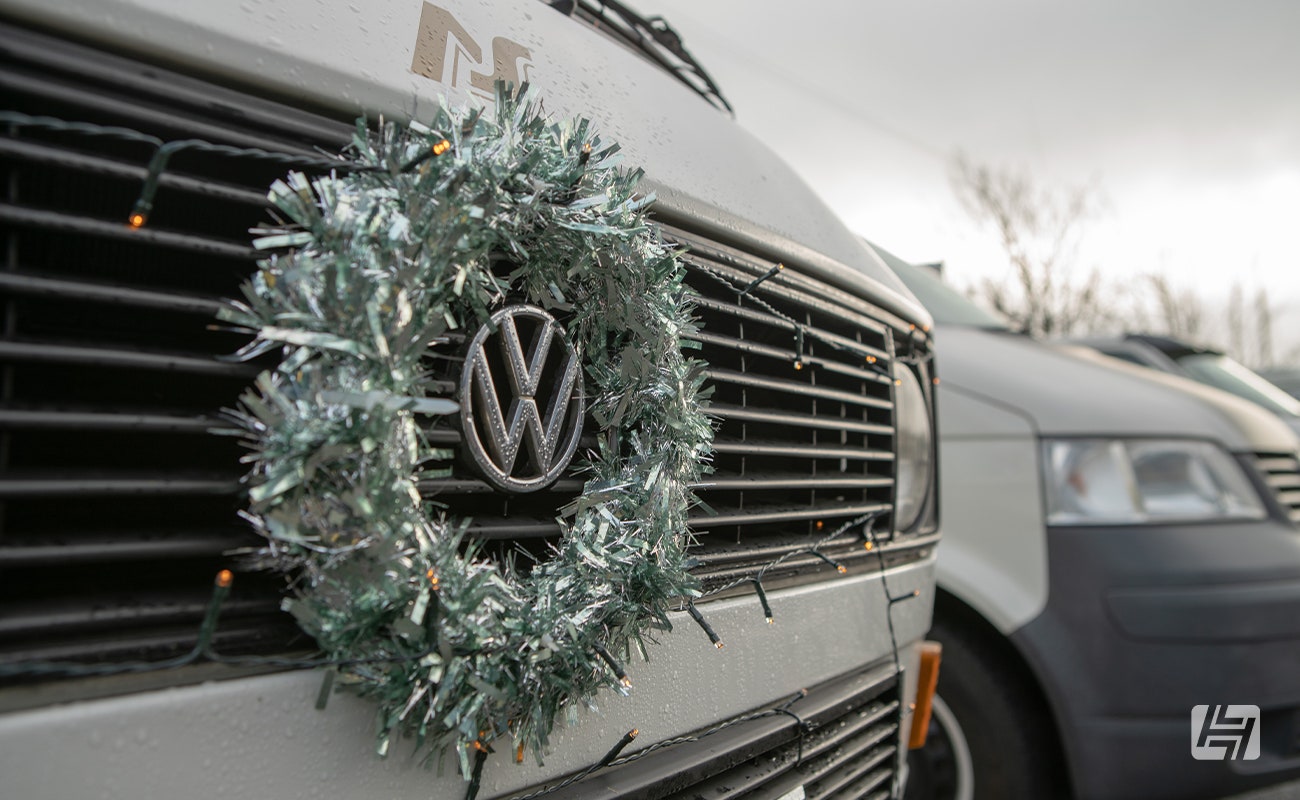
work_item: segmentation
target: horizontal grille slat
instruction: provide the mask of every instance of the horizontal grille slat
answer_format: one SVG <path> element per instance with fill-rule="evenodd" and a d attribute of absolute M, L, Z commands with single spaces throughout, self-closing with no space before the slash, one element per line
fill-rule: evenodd
<path fill-rule="evenodd" d="M 739 352 L 765 356 L 790 363 L 800 360 L 806 367 L 826 369 L 868 381 L 885 384 L 892 383 L 891 379 L 875 371 L 842 364 L 832 360 L 804 355 L 800 359 L 800 355 L 795 349 L 782 349 L 749 342 L 732 337 L 714 335 L 702 331 L 689 336 L 693 340 L 726 348 Z"/>
<path fill-rule="evenodd" d="M 797 332 L 800 326 L 796 323 L 776 316 L 749 308 L 716 300 L 709 297 L 701 297 L 698 301 L 699 306 L 731 316 L 760 323 L 773 328 L 786 330 L 793 334 Z M 868 356 L 885 361 L 889 361 L 889 356 L 884 351 L 827 331 L 820 331 L 818 335 L 825 340 L 857 353 L 864 359 Z"/>
<path fill-rule="evenodd" d="M 419 482 L 420 490 L 431 498 L 437 498 L 442 495 L 494 494 L 496 489 L 482 479 L 453 477 L 451 478 L 436 478 Z M 583 481 L 576 479 L 560 479 L 551 487 L 553 491 L 572 495 L 581 491 Z"/>
<path fill-rule="evenodd" d="M 1300 461 L 1293 457 L 1285 456 L 1268 456 L 1262 455 L 1257 457 L 1256 462 L 1257 467 L 1267 475 L 1271 476 L 1288 474 L 1300 469 Z"/>
<path fill-rule="evenodd" d="M 123 103 L 104 92 L 89 90 L 48 77 L 6 71 L 0 74 L 0 89 L 41 97 L 48 102 L 56 102 L 81 108 L 88 112 L 95 112 L 133 126 L 159 130 L 164 138 L 179 138 L 174 135 L 181 132 L 186 138 L 200 138 L 239 146 L 300 155 L 305 158 L 318 159 L 320 154 L 289 139 L 258 135 L 240 126 L 209 122 L 195 115 L 178 116 L 174 111 L 160 109 L 144 103 Z"/>
<path fill-rule="evenodd" d="M 892 479 L 885 477 L 861 476 L 843 476 L 839 475 L 798 477 L 792 476 L 756 476 L 751 476 L 708 480 L 699 485 L 700 489 L 756 490 L 805 488 L 810 489 L 827 489 L 884 487 L 892 485 Z"/>
<path fill-rule="evenodd" d="M 847 505 L 840 503 L 828 504 L 797 509 L 766 506 L 754 506 L 730 513 L 720 510 L 718 514 L 708 515 L 704 514 L 692 515 L 691 519 L 694 527 L 704 529 L 741 524 L 748 521 L 754 524 L 797 521 L 809 521 L 839 516 L 852 518 L 889 510 L 890 505 L 882 503 L 855 505 Z"/>
<path fill-rule="evenodd" d="M 894 753 L 893 748 L 888 746 L 877 751 L 865 759 L 861 757 L 862 751 L 869 750 L 896 734 L 896 726 L 881 726 L 846 744 L 850 746 L 836 756 L 825 760 L 806 773 L 806 780 L 810 783 L 823 782 L 815 791 L 809 791 L 808 796 L 814 798 L 829 796 L 861 778 Z M 883 775 L 887 777 L 889 771 L 883 771 Z"/>
<path fill-rule="evenodd" d="M 1268 480 L 1270 486 L 1276 490 L 1286 490 L 1300 488 L 1300 472 L 1292 475 L 1277 475 L 1271 476 Z"/>
<path fill-rule="evenodd" d="M 200 596 L 181 602 L 170 596 L 132 598 L 135 602 L 124 604 L 109 598 L 101 598 L 89 606 L 80 603 L 61 608 L 44 605 L 33 609 L 10 608 L 0 620 L 0 639 L 30 630 L 39 626 L 53 630 L 74 631 L 88 631 L 100 626 L 123 622 L 162 624 L 183 622 L 202 614 L 207 605 L 207 599 Z M 222 610 L 234 616 L 258 610 L 260 603 L 254 600 L 232 600 L 223 604 Z"/>
<path fill-rule="evenodd" d="M 734 581 L 744 581 L 748 589 L 749 578 L 753 575 L 752 568 L 747 564 L 729 568 L 712 568 L 699 571 L 711 584 L 728 584 Z M 781 565 L 783 572 L 788 575 L 797 575 L 811 571 L 816 571 L 826 566 L 826 562 L 816 556 L 810 555 L 800 555 L 784 560 Z M 847 571 L 858 562 L 870 559 L 870 564 L 875 565 L 874 557 L 857 548 L 846 554 L 840 554 L 819 550 L 823 554 L 836 560 Z"/>
<path fill-rule="evenodd" d="M 818 429 L 841 430 L 857 433 L 889 435 L 893 435 L 893 427 L 886 425 L 869 423 L 849 418 L 828 416 L 818 417 L 801 414 L 784 414 L 756 409 L 740 408 L 715 402 L 709 409 L 712 415 L 725 419 L 786 425 L 792 427 L 805 427 Z"/>
<path fill-rule="evenodd" d="M 201 314 L 210 319 L 214 317 L 223 304 L 220 300 L 180 294 L 136 289 L 128 287 L 97 284 L 92 282 L 54 279 L 23 272 L 0 272 L 0 289 L 15 294 L 114 304 L 143 309 L 153 309 L 176 312 Z"/>
<path fill-rule="evenodd" d="M 9 157 L 44 166 L 61 168 L 133 181 L 142 182 L 148 177 L 148 169 L 141 165 L 89 155 L 72 150 L 55 148 L 11 139 L 0 139 L 0 157 Z M 268 205 L 267 194 L 212 180 L 201 179 L 165 171 L 157 180 L 159 188 L 186 191 L 261 207 Z"/>
<path fill-rule="evenodd" d="M 707 369 L 706 374 L 711 381 L 729 383 L 748 387 L 788 393 L 806 397 L 814 397 L 848 404 L 881 409 L 892 409 L 892 404 L 885 400 L 869 396 L 852 394 L 845 391 L 798 383 L 793 381 L 746 374 L 724 369 Z"/>
<path fill-rule="evenodd" d="M 0 360 L 85 365 L 189 373 L 251 379 L 258 374 L 260 368 L 248 364 L 193 356 L 82 346 L 24 342 L 0 341 Z"/>
<path fill-rule="evenodd" d="M 787 456 L 797 458 L 820 458 L 893 461 L 894 457 L 892 451 L 813 446 L 801 446 L 752 442 L 714 442 L 714 451 L 720 453 Z"/>
<path fill-rule="evenodd" d="M 123 534 L 91 534 L 68 532 L 57 542 L 41 542 L 6 541 L 0 548 L 0 568 L 13 567 L 111 563 L 121 561 L 152 560 L 198 557 L 216 557 L 227 551 L 250 532 L 231 529 L 225 530 L 152 533 L 146 536 Z"/>
<path fill-rule="evenodd" d="M 77 234 L 149 245 L 155 245 L 203 255 L 211 255 L 243 260 L 253 260 L 260 255 L 254 248 L 215 238 L 152 228 L 133 228 L 125 223 L 71 215 L 53 211 L 29 208 L 0 203 L 0 222 L 59 233 Z"/>
<path fill-rule="evenodd" d="M 853 770 L 850 778 L 838 783 L 833 790 L 818 794 L 809 793 L 805 796 L 810 800 L 828 800 L 842 798 L 846 800 L 868 800 L 873 797 L 886 798 L 890 795 L 887 788 L 892 777 L 892 771 L 887 769 L 858 768 Z M 870 763 L 878 764 L 894 754 L 891 751 L 873 757 Z M 871 790 L 879 789 L 878 793 Z"/>
<path fill-rule="evenodd" d="M 813 506 L 794 509 L 768 506 L 753 506 L 742 509 L 713 509 L 709 513 L 698 511 L 692 513 L 689 518 L 692 528 L 701 532 L 737 525 L 800 522 L 822 522 L 828 530 L 849 520 L 888 511 L 889 504 L 848 505 L 835 501 L 827 501 Z M 559 529 L 554 519 L 531 519 L 513 517 L 495 520 L 472 519 L 468 529 L 472 534 L 486 539 L 535 538 L 555 535 Z M 790 550 L 806 549 L 808 542 L 802 540 L 786 547 L 768 544 L 745 551 L 734 558 L 749 565 L 758 559 L 771 559 Z M 717 564 L 726 557 L 724 552 L 708 550 L 700 553 L 697 558 L 702 564 Z"/>
<path fill-rule="evenodd" d="M 1255 465 L 1292 523 L 1300 524 L 1300 459 L 1293 454 L 1281 453 L 1258 453 L 1254 459 Z"/>
<path fill-rule="evenodd" d="M 186 495 L 233 495 L 239 490 L 239 482 L 235 480 L 208 478 L 189 479 L 164 477 L 116 478 L 59 476 L 54 478 L 0 478 L 0 498 L 15 499 L 42 497 L 73 497 L 97 495 Z"/>
<path fill-rule="evenodd" d="M 116 626 L 121 632 L 112 638 L 93 638 L 83 632 L 56 639 L 46 639 L 24 649 L 23 660 L 56 661 L 82 661 L 92 658 L 104 661 L 118 661 L 140 659 L 164 659 L 187 653 L 195 646 L 194 625 L 187 622 L 172 626 L 149 625 L 141 628 L 120 624 Z M 239 617 L 223 614 L 221 623 L 211 640 L 212 648 L 226 655 L 235 655 L 256 650 L 271 650 L 287 652 L 294 650 L 309 652 L 312 644 L 282 617 L 268 617 L 263 606 L 263 613 Z M 0 663 L 18 660 L 0 651 Z M 96 629 L 106 627 L 101 621 L 95 625 Z"/>
<path fill-rule="evenodd" d="M 1300 491 L 1296 490 L 1290 490 L 1286 491 L 1277 491 L 1278 500 L 1285 506 L 1293 507 L 1300 506 Z"/>
<path fill-rule="evenodd" d="M 678 237 L 692 248 L 683 259 L 707 277 L 709 285 L 703 282 L 697 285 L 703 295 L 717 298 L 719 285 L 729 291 L 723 296 L 732 299 L 731 295 L 742 293 L 763 300 L 790 297 L 801 307 L 832 315 L 854 327 L 878 336 L 885 336 L 890 328 L 881 321 L 882 311 L 863 300 L 791 270 L 786 270 L 748 291 L 743 291 L 754 279 L 767 272 L 768 263 L 760 263 L 755 270 L 754 258 L 738 252 L 719 258 L 726 247 L 690 234 L 684 234 Z M 771 313 L 774 309 L 769 302 L 759 307 Z M 889 359 L 886 348 L 876 348 Z M 852 338 L 844 337 L 844 342 L 854 342 Z"/>
<path fill-rule="evenodd" d="M 612 800 L 778 800 L 801 787 L 807 787 L 809 797 L 858 784 L 870 792 L 880 776 L 888 787 L 896 770 L 899 709 L 895 679 L 890 666 L 839 678 L 810 689 L 806 697 L 794 702 L 789 709 L 810 727 L 801 735 L 793 717 L 782 714 L 761 715 L 701 739 L 668 747 L 644 757 L 601 772 L 551 793 L 552 800 L 578 800 L 595 796 Z"/>
<path fill-rule="evenodd" d="M 0 427 L 44 428 L 74 430 L 120 430 L 156 433 L 205 433 L 222 426 L 222 421 L 202 416 L 183 417 L 159 414 L 95 412 L 0 409 Z"/>
<path fill-rule="evenodd" d="M 6 178 L 0 201 L 0 234 L 6 241 L 0 278 L 5 326 L 0 327 L 0 499 L 0 609 L 40 594 L 52 609 L 63 607 L 75 572 L 81 603 L 105 596 L 171 596 L 187 616 L 219 567 L 241 568 L 236 552 L 260 541 L 236 516 L 244 505 L 240 438 L 209 435 L 272 356 L 253 364 L 229 360 L 247 340 L 217 324 L 216 313 L 257 267 L 249 230 L 272 220 L 265 195 L 271 183 L 305 160 L 315 162 L 347 145 L 353 125 L 9 27 L 0 79 L 17 113 L 137 130 L 164 140 L 193 139 L 284 154 L 278 163 L 183 149 L 161 175 L 151 219 L 139 230 L 126 225 L 155 145 L 21 124 L 0 129 L 0 167 Z M 716 447 L 690 516 L 698 575 L 706 587 L 809 545 L 850 520 L 871 515 L 887 551 L 894 489 L 893 371 L 896 342 L 912 339 L 906 323 L 864 298 L 822 282 L 794 264 L 745 292 L 773 263 L 685 230 L 662 225 L 668 243 L 682 248 L 702 334 L 689 354 L 707 361 Z M 419 488 L 436 511 L 467 522 L 489 558 L 521 552 L 544 560 L 561 529 L 557 520 L 589 477 L 580 456 L 554 486 L 530 494 L 506 495 L 480 477 L 464 449 L 458 418 L 421 419 L 427 444 L 442 449 Z M 38 623 L 20 644 L 0 644 L 0 658 L 56 652 L 111 658 L 175 650 L 198 622 L 198 615 L 176 624 L 143 614 L 115 617 L 83 642 L 40 636 Z M 232 621 L 235 643 L 275 652 L 293 621 L 279 611 L 279 577 L 250 575 L 237 581 L 257 608 Z M 456 397 L 471 330 L 439 337 L 426 361 L 430 395 Z M 771 575 L 775 585 L 838 578 L 827 564 L 799 555 Z M 863 550 L 855 534 L 827 549 L 848 562 Z M 598 433 L 590 420 L 578 453 L 595 451 Z"/>
<path fill-rule="evenodd" d="M 886 740 L 898 730 L 892 719 L 899 709 L 895 701 L 875 707 L 845 723 L 829 737 L 819 742 L 812 748 L 805 747 L 804 755 L 806 759 L 811 759 L 837 747 L 841 752 L 826 761 L 825 767 L 819 767 L 819 772 L 812 775 L 824 774 L 843 765 L 855 755 L 854 750 L 860 751 Z M 846 750 L 845 744 L 853 744 L 854 748 Z"/>
<path fill-rule="evenodd" d="M 708 568 L 724 567 L 733 564 L 742 564 L 753 557 L 752 548 L 743 544 L 737 544 L 700 554 L 698 558 L 702 565 Z M 795 541 L 782 544 L 768 545 L 762 549 L 773 556 L 782 557 L 806 549 L 807 543 L 803 541 Z M 856 549 L 862 549 L 857 543 L 861 541 L 855 536 L 840 536 L 821 544 L 822 552 L 828 552 L 847 546 L 852 546 Z"/>

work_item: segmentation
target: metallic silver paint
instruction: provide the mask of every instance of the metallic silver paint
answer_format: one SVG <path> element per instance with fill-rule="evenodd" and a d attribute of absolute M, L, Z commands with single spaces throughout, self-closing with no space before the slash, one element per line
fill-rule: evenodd
<path fill-rule="evenodd" d="M 313 709 L 321 673 L 296 672 L 142 693 L 0 715 L 0 796 L 27 800 L 189 798 L 194 800 L 246 798 L 460 798 L 465 787 L 449 760 L 441 777 L 411 758 L 411 742 L 395 742 L 387 761 L 375 756 L 374 704 L 347 694 L 333 696 L 324 712 Z M 934 555 L 885 573 L 893 597 L 920 591 L 916 599 L 889 604 L 876 571 L 768 594 L 777 620 L 768 626 L 756 597 L 749 595 L 701 606 L 727 646 L 718 651 L 684 612 L 671 614 L 674 630 L 661 635 L 648 663 L 637 659 L 626 665 L 634 683 L 627 698 L 608 691 L 596 698 L 597 709 L 579 711 L 575 725 L 560 725 L 543 768 L 529 760 L 518 767 L 506 752 L 486 762 L 482 797 L 493 797 L 596 762 L 629 728 L 640 728 L 637 747 L 701 728 L 880 658 L 890 661 L 890 633 L 883 621 L 891 612 L 905 669 L 904 707 L 915 694 L 916 643 L 930 626 Z M 900 752 L 905 752 L 910 718 L 900 728 Z"/>
<path fill-rule="evenodd" d="M 657 193 L 656 210 L 720 238 L 760 251 L 869 297 L 920 326 L 931 319 L 886 267 L 774 151 L 783 140 L 760 141 L 683 85 L 611 39 L 535 0 L 439 1 L 437 5 L 452 9 L 460 26 L 479 44 L 505 38 L 530 53 L 527 77 L 556 119 L 578 114 L 592 118 L 605 138 L 620 143 L 627 163 L 646 170 L 645 190 Z M 316 0 L 200 2 L 193 0 L 5 0 L 5 12 L 118 49 L 248 85 L 352 115 L 363 112 L 397 118 L 419 117 L 443 96 L 456 105 L 486 103 L 467 81 L 446 85 L 411 70 L 424 3 L 420 0 L 375 0 L 324 5 Z M 468 65 L 491 73 L 494 65 Z"/>

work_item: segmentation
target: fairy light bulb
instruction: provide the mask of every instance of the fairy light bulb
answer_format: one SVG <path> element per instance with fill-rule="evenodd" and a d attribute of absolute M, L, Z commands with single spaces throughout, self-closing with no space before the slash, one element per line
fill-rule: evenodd
<path fill-rule="evenodd" d="M 634 728 L 629 731 L 602 757 L 598 763 L 601 766 L 607 766 L 616 759 L 621 752 L 639 735 L 639 728 Z"/>
<path fill-rule="evenodd" d="M 830 566 L 834 567 L 839 574 L 847 574 L 847 568 L 836 560 L 817 550 L 812 550 L 811 555 L 815 556 Z"/>
<path fill-rule="evenodd" d="M 764 613 L 767 624 L 774 624 L 774 614 L 765 591 L 759 578 L 754 577 L 750 579 L 754 586 L 757 595 Z"/>
<path fill-rule="evenodd" d="M 687 607 L 689 614 L 705 633 L 716 649 L 723 650 L 724 644 L 718 635 L 692 602 Z"/>

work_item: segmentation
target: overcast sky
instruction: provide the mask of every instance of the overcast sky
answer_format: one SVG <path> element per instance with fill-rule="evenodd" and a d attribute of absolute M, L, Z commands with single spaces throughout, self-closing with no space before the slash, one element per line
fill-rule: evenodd
<path fill-rule="evenodd" d="M 664 14 L 728 96 L 742 124 L 770 141 L 854 229 L 910 261 L 943 261 L 956 283 L 1004 271 L 994 237 L 971 222 L 951 196 L 947 160 L 960 149 L 978 162 L 1029 171 L 1050 186 L 1096 185 L 1106 206 L 1089 226 L 1082 261 L 1117 277 L 1161 270 L 1207 297 L 1226 296 L 1232 281 L 1240 278 L 1248 292 L 1267 285 L 1289 349 L 1300 340 L 1300 5 L 1292 0 L 1081 0 L 1069 4 L 1042 0 L 869 0 L 857 2 L 742 0 L 641 0 L 641 11 Z"/>

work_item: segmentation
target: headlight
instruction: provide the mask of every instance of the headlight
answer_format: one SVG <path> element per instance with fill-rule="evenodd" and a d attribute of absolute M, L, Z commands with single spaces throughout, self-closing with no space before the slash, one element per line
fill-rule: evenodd
<path fill-rule="evenodd" d="M 896 370 L 895 405 L 897 448 L 895 517 L 895 530 L 904 531 L 915 525 L 925 509 L 931 486 L 933 471 L 933 435 L 928 404 L 920 383 L 913 370 L 901 365 Z"/>
<path fill-rule="evenodd" d="M 1170 440 L 1087 440 L 1045 440 L 1043 446 L 1048 524 L 1111 524 L 1265 518 L 1266 512 L 1257 493 L 1239 464 L 1221 448 L 1205 442 Z"/>

